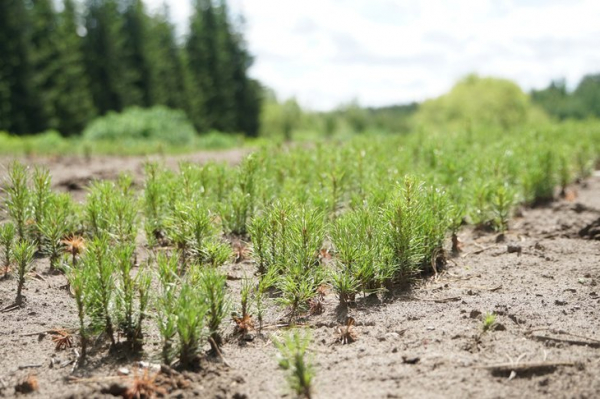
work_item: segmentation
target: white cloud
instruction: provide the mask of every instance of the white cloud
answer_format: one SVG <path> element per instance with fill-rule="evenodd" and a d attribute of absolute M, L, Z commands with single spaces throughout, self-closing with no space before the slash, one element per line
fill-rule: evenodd
<path fill-rule="evenodd" d="M 275 90 L 282 97 L 297 96 L 303 105 L 323 110 L 356 97 L 363 105 L 381 105 L 419 100 L 438 95 L 448 90 L 457 78 L 471 72 L 500 76 L 516 80 L 523 88 L 544 87 L 553 78 L 566 77 L 570 84 L 576 84 L 584 73 L 597 72 L 600 68 L 600 23 L 600 3 L 596 0 L 472 0 L 310 0 L 298 1 L 266 0 L 234 0 L 231 7 L 243 13 L 247 21 L 246 34 L 250 49 L 257 59 L 250 73 Z M 189 0 L 166 0 L 171 6 L 173 18 L 181 26 L 186 26 L 191 7 Z M 150 4 L 159 4 L 164 0 L 148 0 Z"/>

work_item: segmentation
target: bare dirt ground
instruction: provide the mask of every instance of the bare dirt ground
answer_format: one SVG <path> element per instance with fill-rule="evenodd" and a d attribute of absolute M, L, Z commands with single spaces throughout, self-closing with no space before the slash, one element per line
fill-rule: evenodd
<path fill-rule="evenodd" d="M 512 221 L 504 242 L 498 242 L 495 234 L 465 230 L 460 235 L 463 245 L 463 254 L 452 259 L 445 270 L 418 283 L 412 291 L 361 298 L 355 307 L 339 309 L 334 294 L 325 296 L 323 314 L 301 320 L 313 335 L 311 350 L 316 370 L 314 398 L 492 398 L 519 397 L 600 398 L 600 209 L 600 177 L 596 176 L 573 188 L 577 195 L 541 208 L 524 210 Z M 28 397 L 70 397 L 77 398 L 110 397 L 106 389 L 129 385 L 132 373 L 143 374 L 139 361 L 158 363 L 159 337 L 150 321 L 143 358 L 136 358 L 118 350 L 110 355 L 106 342 L 96 342 L 86 367 L 72 375 L 73 349 L 57 351 L 50 335 L 42 332 L 59 327 L 76 327 L 76 305 L 64 287 L 65 277 L 43 273 L 48 269 L 47 259 L 40 259 L 36 264 L 38 275 L 26 282 L 26 306 L 15 311 L 0 313 L 0 396 L 14 397 L 17 384 L 33 374 L 40 387 Z M 273 305 L 262 336 L 255 334 L 252 341 L 242 341 L 232 336 L 233 323 L 228 321 L 225 334 L 230 336 L 222 350 L 227 364 L 206 358 L 198 372 L 160 373 L 156 380 L 174 397 L 239 398 L 267 398 L 288 397 L 284 375 L 277 367 L 276 351 L 272 342 L 285 330 L 277 327 L 286 313 Z M 71 190 L 82 199 L 81 189 L 90 178 L 114 178 L 119 172 L 129 170 L 139 179 L 143 158 L 107 158 L 90 161 L 46 160 L 57 186 Z M 228 285 L 235 298 L 241 284 L 235 278 L 250 274 L 254 268 L 250 260 L 227 266 Z M 348 315 L 356 320 L 357 341 L 345 346 L 336 341 L 336 332 Z M 0 309 L 12 303 L 15 297 L 16 281 L 9 279 L 0 282 Z M 199 154 L 188 159 L 200 162 L 215 158 L 235 162 L 243 154 L 233 150 L 213 155 Z M 483 332 L 483 313 L 497 314 L 497 324 L 492 331 Z M 127 368 L 131 375 L 118 377 L 120 368 Z M 81 187 L 63 185 L 81 179 Z M 166 164 L 175 165 L 179 159 L 169 158 Z"/>

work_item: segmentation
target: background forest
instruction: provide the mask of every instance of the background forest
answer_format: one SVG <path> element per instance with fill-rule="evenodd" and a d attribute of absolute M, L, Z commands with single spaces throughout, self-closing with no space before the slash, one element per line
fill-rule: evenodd
<path fill-rule="evenodd" d="M 0 4 L 0 141 L 3 153 L 83 150 L 89 152 L 92 146 L 99 152 L 128 152 L 127 148 L 136 153 L 236 146 L 244 143 L 244 138 L 263 137 L 270 141 L 328 138 L 367 132 L 404 133 L 421 128 L 452 126 L 457 128 L 497 126 L 501 128 L 552 120 L 581 119 L 600 116 L 600 75 L 586 75 L 571 92 L 564 80 L 553 81 L 546 89 L 524 93 L 520 87 L 507 80 L 470 75 L 460 80 L 448 94 L 426 102 L 367 109 L 354 100 L 325 113 L 302 109 L 295 99 L 281 99 L 248 74 L 253 61 L 243 36 L 243 18 L 230 11 L 225 0 L 197 0 L 184 36 L 178 36 L 167 6 L 152 13 L 142 0 L 4 0 Z"/>

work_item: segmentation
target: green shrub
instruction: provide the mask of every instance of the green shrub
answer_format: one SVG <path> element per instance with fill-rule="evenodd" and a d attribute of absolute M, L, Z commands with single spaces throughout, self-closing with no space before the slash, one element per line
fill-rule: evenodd
<path fill-rule="evenodd" d="M 415 115 L 415 120 L 419 125 L 432 126 L 457 126 L 470 128 L 472 126 L 479 127 L 484 126 L 505 129 L 512 128 L 537 119 L 542 120 L 546 119 L 543 113 L 532 106 L 529 97 L 514 83 L 508 80 L 488 77 L 481 77 L 471 74 L 459 81 L 449 93 L 432 100 L 424 101 Z"/>
<path fill-rule="evenodd" d="M 162 106 L 158 106 L 148 109 L 144 109 L 136 107 L 129 108 L 122 113 L 110 112 L 106 115 L 96 119 L 89 124 L 83 132 L 84 140 L 97 141 L 101 140 L 112 141 L 129 141 L 133 140 L 146 141 L 154 141 L 177 145 L 184 145 L 189 144 L 193 141 L 196 134 L 195 130 L 183 111 L 170 109 Z"/>

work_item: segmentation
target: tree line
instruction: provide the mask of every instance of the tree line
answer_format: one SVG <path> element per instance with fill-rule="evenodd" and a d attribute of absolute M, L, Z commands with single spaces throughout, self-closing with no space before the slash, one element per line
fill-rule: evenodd
<path fill-rule="evenodd" d="M 566 83 L 564 79 L 554 80 L 547 88 L 540 90 L 533 90 L 531 93 L 532 100 L 539 105 L 549 114 L 561 120 L 568 119 L 581 119 L 591 117 L 600 118 L 600 74 L 589 74 L 584 76 L 575 89 L 571 93 L 567 88 Z"/>
<path fill-rule="evenodd" d="M 54 129 L 65 135 L 78 135 L 88 122 L 111 111 L 119 112 L 131 106 L 149 107 L 159 105 L 184 110 L 198 131 L 242 132 L 252 137 L 258 133 L 262 89 L 257 81 L 249 77 L 247 72 L 253 60 L 246 47 L 240 24 L 233 19 L 225 0 L 194 0 L 194 9 L 185 40 L 178 40 L 167 6 L 156 13 L 150 13 L 142 0 L 63 0 L 58 3 L 54 0 L 1 0 L 0 5 L 0 129 L 19 135 Z"/>

